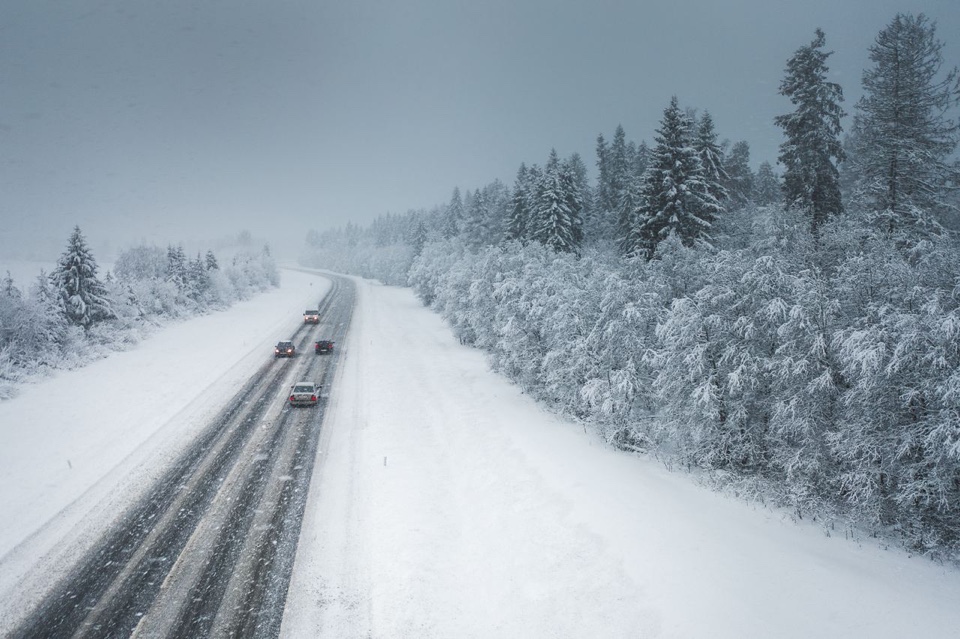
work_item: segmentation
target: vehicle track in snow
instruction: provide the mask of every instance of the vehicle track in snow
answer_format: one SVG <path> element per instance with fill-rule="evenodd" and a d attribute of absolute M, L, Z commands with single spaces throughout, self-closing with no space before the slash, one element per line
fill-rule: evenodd
<path fill-rule="evenodd" d="M 303 324 L 292 338 L 300 352 L 296 358 L 267 361 L 193 443 L 136 505 L 122 513 L 104 536 L 43 599 L 11 636 L 24 638 L 149 637 L 273 637 L 278 635 L 328 393 L 352 315 L 356 293 L 351 280 L 331 275 L 332 286 L 320 305 L 321 325 Z M 286 388 L 303 378 L 324 382 L 323 396 L 315 408 L 291 408 L 286 401 Z M 314 339 L 333 339 L 339 346 L 329 355 L 313 354 Z"/>

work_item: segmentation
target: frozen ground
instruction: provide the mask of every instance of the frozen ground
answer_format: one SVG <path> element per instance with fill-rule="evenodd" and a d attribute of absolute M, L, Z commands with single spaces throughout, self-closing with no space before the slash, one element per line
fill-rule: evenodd
<path fill-rule="evenodd" d="M 488 371 L 481 354 L 458 344 L 437 316 L 421 307 L 410 291 L 360 281 L 358 306 L 330 406 L 282 629 L 285 637 L 853 637 L 953 637 L 960 624 L 960 571 L 823 533 L 816 527 L 794 525 L 779 513 L 747 505 L 699 488 L 681 473 L 670 473 L 652 461 L 613 451 L 580 427 L 545 413 L 512 385 Z M 102 528 L 108 512 L 128 500 L 261 362 L 277 339 L 292 331 L 304 306 L 319 295 L 325 280 L 284 270 L 282 287 L 227 311 L 167 328 L 133 350 L 25 388 L 18 398 L 0 404 L 0 613 L 55 574 L 56 558 Z"/>

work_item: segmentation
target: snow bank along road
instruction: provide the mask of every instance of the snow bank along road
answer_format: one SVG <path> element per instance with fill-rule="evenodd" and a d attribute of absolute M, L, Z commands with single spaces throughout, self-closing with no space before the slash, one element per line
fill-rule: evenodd
<path fill-rule="evenodd" d="M 327 395 L 340 351 L 327 356 L 313 354 L 312 341 L 322 338 L 344 341 L 355 301 L 355 287 L 351 280 L 336 278 L 321 304 L 321 325 L 301 325 L 293 337 L 299 353 L 296 358 L 271 360 L 263 364 L 191 446 L 146 493 L 145 497 L 118 517 L 111 529 L 9 633 L 14 637 L 116 637 L 274 636 L 278 633 L 323 418 L 325 400 L 314 409 L 291 408 L 286 401 L 288 387 L 302 379 L 322 381 Z"/>

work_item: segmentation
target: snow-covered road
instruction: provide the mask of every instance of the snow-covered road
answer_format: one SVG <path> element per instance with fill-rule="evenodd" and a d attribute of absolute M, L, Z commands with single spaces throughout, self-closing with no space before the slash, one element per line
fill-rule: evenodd
<path fill-rule="evenodd" d="M 668 472 L 654 461 L 614 451 L 576 425 L 547 414 L 512 385 L 488 371 L 481 353 L 459 345 L 437 316 L 420 306 L 410 291 L 360 281 L 357 308 L 325 424 L 282 629 L 285 637 L 870 637 L 953 637 L 960 626 L 960 572 L 792 523 L 779 513 L 744 504 L 699 488 L 684 474 Z M 282 288 L 218 314 L 168 328 L 133 350 L 25 389 L 19 398 L 0 404 L 0 617 L 48 583 L 60 560 L 102 528 L 111 509 L 137 491 L 261 361 L 275 341 L 289 332 L 325 281 L 303 273 L 284 271 Z M 150 393 L 140 403 L 129 398 L 140 380 L 149 380 Z"/>

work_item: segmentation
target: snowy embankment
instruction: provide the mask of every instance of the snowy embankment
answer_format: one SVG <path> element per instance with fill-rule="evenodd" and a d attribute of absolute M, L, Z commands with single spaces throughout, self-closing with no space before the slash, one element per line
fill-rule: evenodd
<path fill-rule="evenodd" d="M 18 397 L 0 403 L 0 602 L 9 602 L 14 592 L 21 590 L 23 575 L 52 548 L 58 548 L 46 561 L 52 562 L 69 548 L 81 548 L 109 519 L 110 511 L 127 504 L 160 469 L 176 455 L 271 354 L 276 340 L 288 337 L 302 321 L 303 309 L 315 305 L 330 285 L 326 278 L 285 270 L 280 288 L 273 289 L 225 310 L 167 326 L 130 351 L 116 353 L 74 371 L 59 371 L 51 378 L 22 386 Z M 52 574 L 33 575 L 43 584 Z"/>
<path fill-rule="evenodd" d="M 615 451 L 579 427 L 544 412 L 516 387 L 488 371 L 482 353 L 459 345 L 438 316 L 420 306 L 411 291 L 359 282 L 359 302 L 330 403 L 285 616 L 284 637 L 870 637 L 947 637 L 960 626 L 960 571 L 825 534 L 815 526 L 797 526 L 780 513 L 751 506 L 699 488 L 685 474 L 668 472 L 653 461 Z M 327 285 L 320 277 L 286 271 L 280 288 L 221 312 L 166 328 L 134 349 L 25 388 L 18 398 L 0 404 L 0 610 L 43 582 L 30 567 L 50 565 L 104 526 L 112 509 L 128 501 L 269 355 L 272 343 L 296 327 L 303 307 Z"/>

